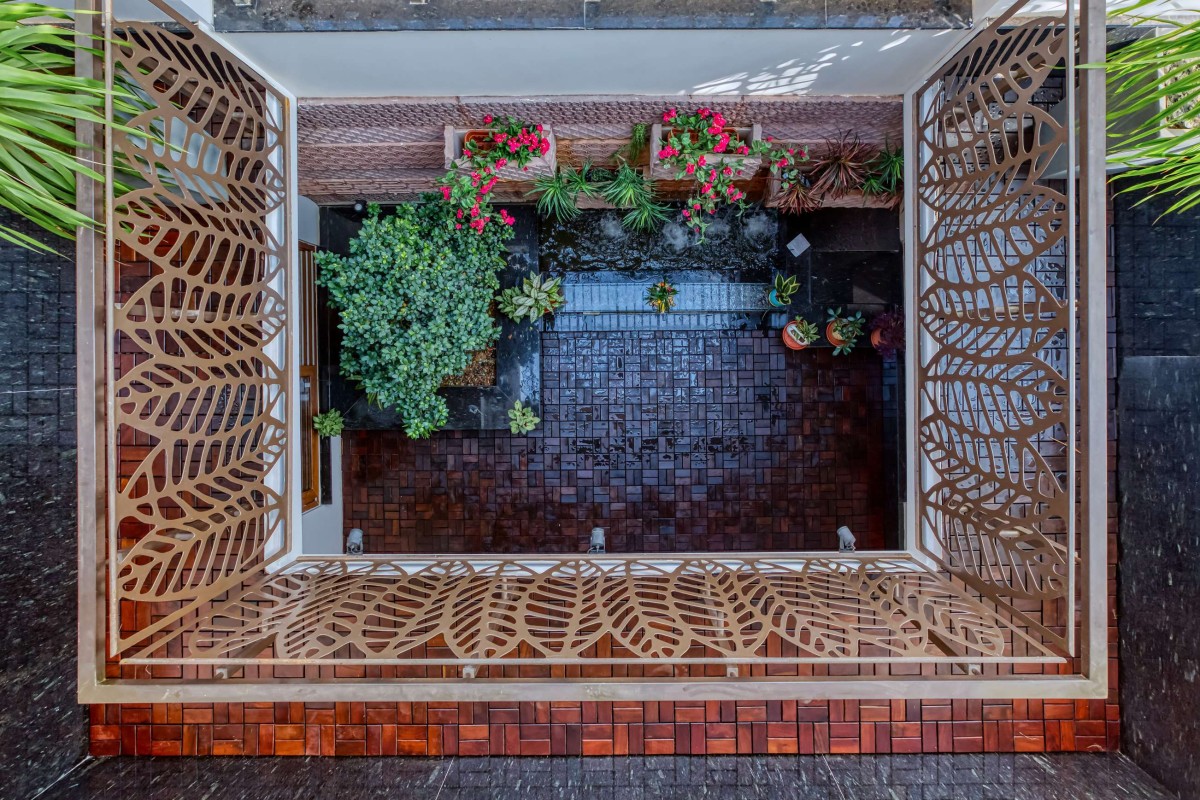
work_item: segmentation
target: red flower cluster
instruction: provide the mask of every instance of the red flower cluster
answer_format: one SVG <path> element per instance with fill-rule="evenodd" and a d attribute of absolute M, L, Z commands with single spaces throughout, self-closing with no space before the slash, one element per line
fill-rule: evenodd
<path fill-rule="evenodd" d="M 742 142 L 722 114 L 704 106 L 692 113 L 682 114 L 675 108 L 668 109 L 661 118 L 671 126 L 665 130 L 664 141 L 657 154 L 660 163 L 675 169 L 677 178 L 695 180 L 698 187 L 682 213 L 685 220 L 696 232 L 703 234 L 708 224 L 702 214 L 714 215 L 720 204 L 742 204 L 746 194 L 734 185 L 734 180 L 745 173 L 745 156 L 764 155 L 772 148 L 765 142 Z"/>
<path fill-rule="evenodd" d="M 490 115 L 483 117 L 486 135 L 473 135 L 471 141 L 464 145 L 462 158 L 454 162 L 450 171 L 438 183 L 444 200 L 458 207 L 456 228 L 461 229 L 465 223 L 468 228 L 480 233 L 493 218 L 490 197 L 499 179 L 499 171 L 510 165 L 526 170 L 533 159 L 547 154 L 551 146 L 549 138 L 544 135 L 543 126 L 525 123 L 510 117 L 499 123 Z M 499 213 L 500 222 L 512 226 L 516 220 L 502 209 Z"/>

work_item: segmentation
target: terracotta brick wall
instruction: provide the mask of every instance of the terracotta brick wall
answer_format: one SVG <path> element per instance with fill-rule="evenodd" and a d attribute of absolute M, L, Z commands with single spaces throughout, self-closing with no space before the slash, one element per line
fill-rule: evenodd
<path fill-rule="evenodd" d="M 527 755 L 913 753 L 1085 751 L 1117 750 L 1119 743 L 1118 709 L 1112 700 L 1085 701 L 884 700 L 815 702 L 749 701 L 633 703 L 331 703 L 92 706 L 91 749 L 92 755 Z"/>

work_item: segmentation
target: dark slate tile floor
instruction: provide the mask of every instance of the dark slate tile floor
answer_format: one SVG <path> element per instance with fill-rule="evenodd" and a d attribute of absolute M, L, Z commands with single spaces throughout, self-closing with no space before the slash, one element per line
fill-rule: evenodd
<path fill-rule="evenodd" d="M 1041 755 L 993 754 L 917 756 L 901 755 L 853 756 L 689 757 L 382 759 L 116 759 L 91 761 L 42 796 L 44 800 L 172 800 L 176 798 L 219 798 L 223 800 L 289 800 L 311 797 L 327 800 L 413 799 L 528 800 L 698 800 L 702 798 L 820 800 L 1167 800 L 1171 797 L 1152 782 L 1131 762 L 1119 755 Z"/>

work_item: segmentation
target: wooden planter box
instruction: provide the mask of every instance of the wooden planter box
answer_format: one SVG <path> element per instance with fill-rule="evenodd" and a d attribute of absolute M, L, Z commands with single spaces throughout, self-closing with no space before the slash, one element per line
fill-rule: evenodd
<path fill-rule="evenodd" d="M 658 158 L 658 152 L 664 147 L 664 124 L 659 123 L 652 125 L 650 145 L 650 178 L 657 180 L 674 180 L 678 177 L 675 168 L 661 165 Z M 706 154 L 706 161 L 709 166 L 721 165 L 742 159 L 744 174 L 738 177 L 739 180 L 749 180 L 763 165 L 763 158 L 759 156 L 739 156 L 735 153 Z M 749 127 L 740 127 L 734 128 L 743 142 L 747 144 L 761 140 L 761 126 L 756 124 Z"/>
<path fill-rule="evenodd" d="M 537 156 L 527 164 L 528 169 L 522 169 L 513 162 L 495 172 L 500 181 L 527 181 L 537 177 L 553 175 L 556 169 L 556 159 L 557 151 L 556 140 L 551 126 L 545 124 L 541 135 L 550 141 L 550 148 L 546 154 Z M 463 146 L 467 133 L 475 129 L 454 128 L 447 125 L 444 130 L 445 152 L 444 168 L 448 170 L 453 168 L 454 161 L 462 158 Z M 465 167 L 459 167 L 460 171 L 466 171 Z"/>
<path fill-rule="evenodd" d="M 822 200 L 822 208 L 888 208 L 887 198 L 876 196 L 865 197 L 859 190 L 835 199 L 826 198 Z M 777 175 L 771 174 L 768 178 L 766 192 L 764 197 L 763 206 L 770 208 L 779 208 L 780 180 Z"/>

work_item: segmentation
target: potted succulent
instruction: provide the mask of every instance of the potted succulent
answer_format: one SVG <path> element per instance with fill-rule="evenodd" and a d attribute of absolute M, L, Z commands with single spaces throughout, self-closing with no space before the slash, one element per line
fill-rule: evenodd
<path fill-rule="evenodd" d="M 519 399 L 508 412 L 511 434 L 523 434 L 531 432 L 540 422 L 540 418 L 535 415 L 532 408 L 524 405 Z"/>
<path fill-rule="evenodd" d="M 798 280 L 793 276 L 785 276 L 781 273 L 777 273 L 774 278 L 773 287 L 769 293 L 768 300 L 772 306 L 779 307 L 790 305 L 792 297 L 799 288 Z"/>
<path fill-rule="evenodd" d="M 544 279 L 540 273 L 535 273 L 526 277 L 518 286 L 507 288 L 501 293 L 498 304 L 500 311 L 517 323 L 526 318 L 532 323 L 548 313 L 552 313 L 566 303 L 561 288 L 561 278 Z"/>
<path fill-rule="evenodd" d="M 903 312 L 898 309 L 893 309 L 880 313 L 869 324 L 871 345 L 885 358 L 894 358 L 898 352 L 903 350 L 905 337 L 905 325 Z"/>
<path fill-rule="evenodd" d="M 820 336 L 819 330 L 815 324 L 798 315 L 782 329 L 782 340 L 789 349 L 798 350 L 804 349 L 818 340 Z"/>
<path fill-rule="evenodd" d="M 665 279 L 648 287 L 645 298 L 648 305 L 659 313 L 665 313 L 671 310 L 676 302 L 675 297 L 679 291 Z"/>
<path fill-rule="evenodd" d="M 864 320 L 860 311 L 850 315 L 843 314 L 842 309 L 828 309 L 828 317 L 826 331 L 826 338 L 834 347 L 834 355 L 847 355 L 853 350 L 862 334 L 864 326 Z"/>

